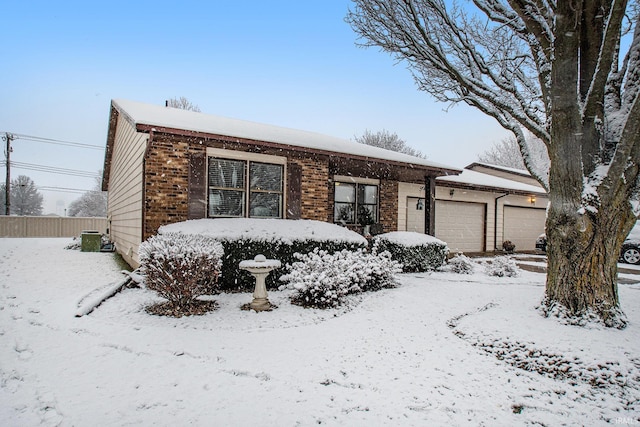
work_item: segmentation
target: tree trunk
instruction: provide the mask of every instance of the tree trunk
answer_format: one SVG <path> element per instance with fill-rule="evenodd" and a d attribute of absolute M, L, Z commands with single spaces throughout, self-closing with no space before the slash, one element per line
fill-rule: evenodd
<path fill-rule="evenodd" d="M 588 50 L 580 51 L 576 20 L 580 18 L 568 2 L 559 2 L 556 16 L 557 38 L 555 45 L 555 58 L 552 70 L 550 143 L 548 148 L 550 161 L 549 181 L 550 199 L 546 227 L 548 250 L 548 269 L 544 309 L 547 315 L 552 314 L 568 318 L 570 322 L 580 323 L 590 318 L 600 319 L 608 326 L 624 327 L 626 322 L 620 309 L 617 291 L 617 263 L 623 241 L 635 222 L 628 203 L 628 194 L 595 193 L 601 189 L 584 187 L 590 185 L 585 178 L 600 164 L 589 147 L 599 147 L 602 136 L 594 116 L 602 116 L 602 111 L 595 111 L 591 117 L 583 117 L 579 100 L 584 97 L 580 90 L 582 80 L 590 81 L 591 76 L 577 73 L 577 65 L 592 59 L 584 57 L 595 53 Z M 582 73 L 589 74 L 593 71 L 581 69 Z"/>
<path fill-rule="evenodd" d="M 581 215 L 567 211 L 563 212 L 556 207 L 550 207 L 547 219 L 547 237 L 548 267 L 545 299 L 543 303 L 545 314 L 565 317 L 572 323 L 580 324 L 585 321 L 601 319 L 606 326 L 621 328 L 626 327 L 626 320 L 620 308 L 617 290 L 617 265 L 623 241 L 635 222 L 635 217 L 627 213 L 628 209 L 609 209 L 592 214 Z"/>

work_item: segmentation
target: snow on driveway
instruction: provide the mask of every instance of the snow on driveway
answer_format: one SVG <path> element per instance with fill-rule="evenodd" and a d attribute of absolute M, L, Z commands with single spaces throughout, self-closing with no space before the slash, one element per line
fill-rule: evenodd
<path fill-rule="evenodd" d="M 540 317 L 534 308 L 544 293 L 544 274 L 522 271 L 519 278 L 491 278 L 480 272 L 470 276 L 444 273 L 401 275 L 402 286 L 352 299 L 346 307 L 322 311 L 291 306 L 284 292 L 269 292 L 269 299 L 280 307 L 272 312 L 255 313 L 239 310 L 252 297 L 248 294 L 217 295 L 218 309 L 204 316 L 175 319 L 147 315 L 143 308 L 159 298 L 145 289 L 126 289 L 86 317 L 73 317 L 79 303 L 122 278 L 112 254 L 63 250 L 66 239 L 0 239 L 0 424 L 4 426 L 175 425 L 293 426 L 298 425 L 471 425 L 475 426 L 640 424 L 640 284 L 620 286 L 620 298 L 630 324 L 624 331 L 568 326 Z"/>

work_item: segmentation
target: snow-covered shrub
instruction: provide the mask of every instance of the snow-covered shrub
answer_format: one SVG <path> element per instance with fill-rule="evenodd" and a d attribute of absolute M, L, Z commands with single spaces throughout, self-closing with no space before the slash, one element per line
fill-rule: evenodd
<path fill-rule="evenodd" d="M 374 241 L 378 244 L 381 251 L 387 251 L 391 253 L 392 259 L 397 261 L 403 265 L 403 272 L 420 272 L 436 270 L 444 264 L 449 251 L 446 243 L 429 235 L 413 232 L 391 232 L 375 236 Z"/>
<path fill-rule="evenodd" d="M 151 237 L 140 245 L 139 252 L 141 271 L 144 275 L 146 287 L 155 291 L 176 307 L 188 307 L 199 295 L 212 294 L 218 292 L 218 280 L 224 252 L 222 245 L 209 237 L 176 233 L 169 233 Z"/>
<path fill-rule="evenodd" d="M 401 267 L 397 262 L 392 260 L 388 252 L 378 253 L 374 250 L 368 253 L 362 249 L 355 251 L 344 250 L 333 253 L 315 248 L 311 253 L 294 255 L 299 260 L 288 265 L 288 273 L 282 276 L 280 280 L 288 283 L 280 289 L 290 289 L 294 291 L 291 297 L 292 302 L 305 307 L 324 308 L 336 307 L 342 303 L 345 296 L 366 291 L 373 291 L 385 288 L 394 287 L 396 283 L 394 275 L 401 271 Z"/>
<path fill-rule="evenodd" d="M 462 254 L 455 254 L 457 255 L 447 261 L 447 265 L 442 268 L 443 271 L 447 271 L 458 274 L 473 274 L 475 269 L 476 263 L 470 258 Z"/>
<path fill-rule="evenodd" d="M 202 219 L 183 222 L 161 227 L 158 233 L 162 234 L 179 231 L 186 234 L 203 235 L 209 236 L 222 244 L 225 254 L 222 262 L 220 284 L 220 291 L 234 291 L 250 292 L 254 290 L 255 280 L 251 274 L 238 268 L 240 261 L 254 258 L 257 254 L 264 254 L 266 258 L 280 260 L 284 267 L 274 270 L 266 279 L 266 289 L 277 289 L 280 284 L 277 279 L 286 272 L 285 266 L 296 261 L 294 253 L 307 253 L 317 249 L 332 253 L 346 249 L 353 250 L 366 247 L 367 240 L 359 234 L 337 225 L 318 221 L 306 220 L 262 219 L 243 218 L 239 219 L 221 218 L 219 219 Z"/>
<path fill-rule="evenodd" d="M 485 273 L 490 276 L 505 277 L 517 277 L 519 274 L 519 268 L 516 263 L 514 259 L 508 256 L 497 256 L 490 261 L 485 264 Z"/>
<path fill-rule="evenodd" d="M 502 244 L 503 250 L 506 252 L 513 252 L 515 249 L 515 244 L 509 240 L 505 240 Z"/>

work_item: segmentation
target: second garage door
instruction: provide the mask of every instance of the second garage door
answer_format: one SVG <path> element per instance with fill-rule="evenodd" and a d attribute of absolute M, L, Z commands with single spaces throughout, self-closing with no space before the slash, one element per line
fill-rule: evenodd
<path fill-rule="evenodd" d="M 509 240 L 515 244 L 516 251 L 531 250 L 535 250 L 535 241 L 540 234 L 544 233 L 546 216 L 546 209 L 541 209 L 520 207 L 504 206 L 504 240 Z"/>
<path fill-rule="evenodd" d="M 436 200 L 436 206 L 435 225 L 436 237 L 446 242 L 451 252 L 482 252 L 486 250 L 485 239 L 485 229 L 486 205 L 481 203 L 459 202 Z"/>

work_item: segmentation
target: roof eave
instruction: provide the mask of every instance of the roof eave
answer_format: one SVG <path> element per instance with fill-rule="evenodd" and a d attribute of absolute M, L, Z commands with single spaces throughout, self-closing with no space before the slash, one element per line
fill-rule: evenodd
<path fill-rule="evenodd" d="M 320 154 L 318 155 L 334 156 L 351 159 L 372 162 L 388 164 L 396 166 L 407 167 L 428 171 L 430 176 L 444 176 L 459 175 L 462 170 L 399 161 L 339 152 L 297 146 L 289 144 L 230 136 L 199 131 L 195 131 L 148 124 L 139 123 L 135 125 L 137 131 L 147 133 L 161 133 L 199 138 L 225 141 L 229 142 L 253 144 L 258 146 L 281 149 L 284 148 L 291 151 Z"/>

